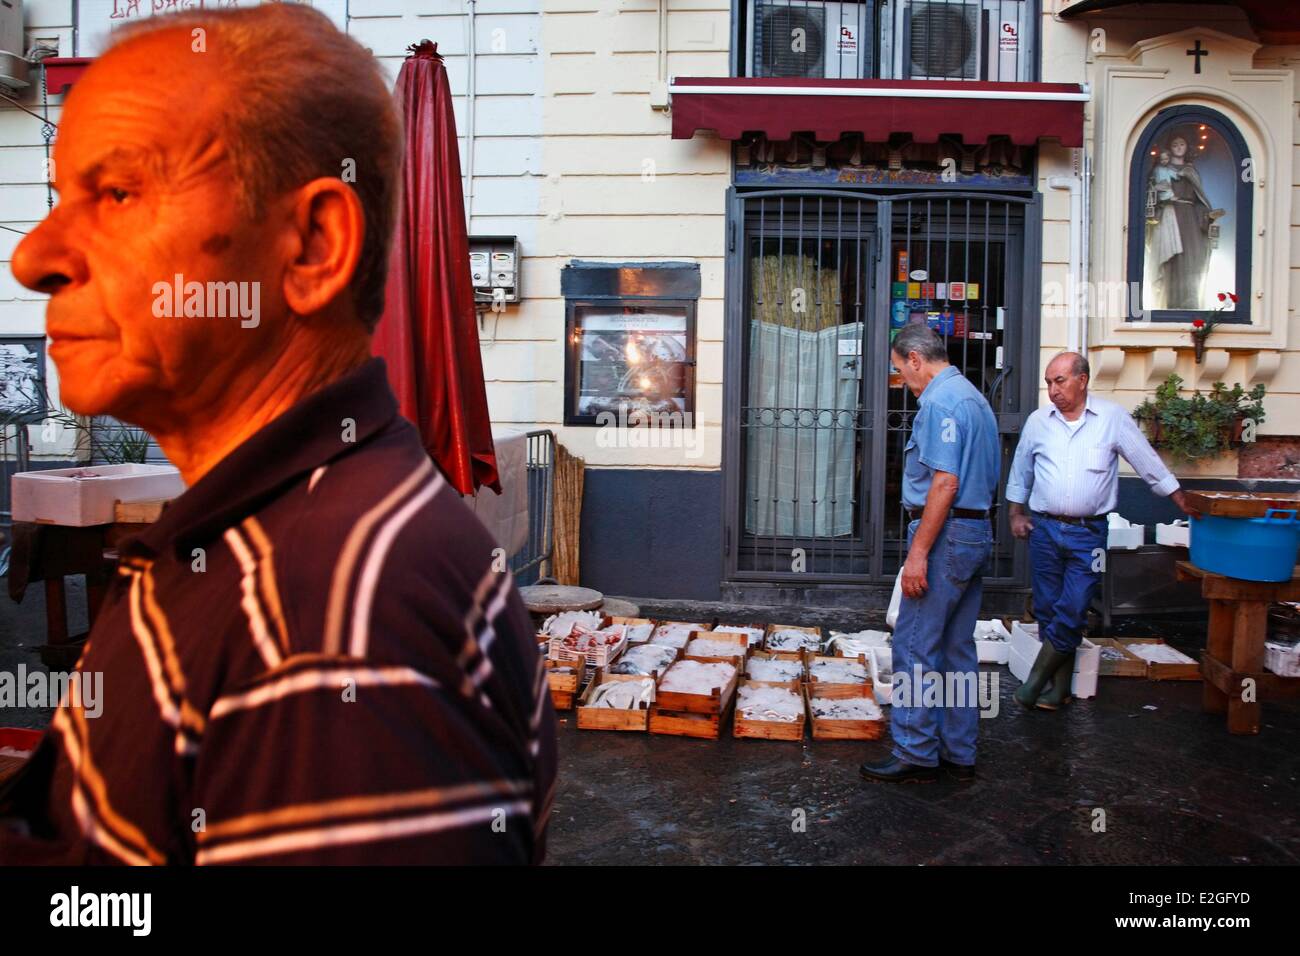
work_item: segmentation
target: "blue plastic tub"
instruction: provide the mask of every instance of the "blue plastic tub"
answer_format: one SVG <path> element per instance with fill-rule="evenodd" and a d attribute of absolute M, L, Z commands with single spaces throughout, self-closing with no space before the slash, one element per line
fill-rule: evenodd
<path fill-rule="evenodd" d="M 1275 582 L 1291 580 L 1300 542 L 1300 530 L 1295 511 L 1270 509 L 1263 518 L 1243 518 L 1206 516 L 1190 521 L 1190 561 L 1203 570 L 1245 580 Z"/>

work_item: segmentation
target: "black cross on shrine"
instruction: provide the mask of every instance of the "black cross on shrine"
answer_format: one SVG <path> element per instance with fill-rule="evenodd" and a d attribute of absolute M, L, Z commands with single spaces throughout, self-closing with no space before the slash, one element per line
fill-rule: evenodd
<path fill-rule="evenodd" d="M 1190 49 L 1185 51 L 1187 55 L 1196 57 L 1194 72 L 1199 75 L 1202 72 L 1201 67 L 1201 57 L 1210 55 L 1210 51 L 1202 48 L 1201 42 L 1198 38 L 1195 42 L 1194 49 Z"/>

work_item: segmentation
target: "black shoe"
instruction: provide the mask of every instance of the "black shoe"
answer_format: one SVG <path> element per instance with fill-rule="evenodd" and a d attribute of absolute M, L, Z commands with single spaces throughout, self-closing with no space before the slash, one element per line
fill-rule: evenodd
<path fill-rule="evenodd" d="M 910 764 L 895 757 L 891 757 L 880 763 L 865 763 L 859 767 L 862 778 L 871 782 L 920 783 L 934 782 L 938 776 L 938 768 Z"/>
<path fill-rule="evenodd" d="M 940 757 L 940 766 L 951 778 L 960 783 L 967 783 L 974 782 L 977 778 L 976 765 L 963 765 L 954 763 Z"/>

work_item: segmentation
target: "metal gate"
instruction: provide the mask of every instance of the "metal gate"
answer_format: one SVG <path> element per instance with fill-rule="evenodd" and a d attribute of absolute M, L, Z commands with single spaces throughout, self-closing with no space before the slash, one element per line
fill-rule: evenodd
<path fill-rule="evenodd" d="M 728 580 L 808 584 L 883 583 L 893 579 L 904 558 L 907 522 L 900 500 L 903 449 L 917 405 L 887 361 L 892 332 L 909 321 L 928 322 L 944 336 L 951 360 L 987 397 L 998 418 L 1003 446 L 1002 489 L 1022 422 L 1035 399 L 1039 318 L 1024 303 L 1038 301 L 1040 214 L 1037 198 L 958 192 L 880 195 L 836 190 L 773 190 L 733 193 L 730 198 L 725 394 L 726 554 Z M 993 555 L 985 572 L 988 583 L 1020 583 L 1024 574 L 1003 514 L 998 512 Z"/>

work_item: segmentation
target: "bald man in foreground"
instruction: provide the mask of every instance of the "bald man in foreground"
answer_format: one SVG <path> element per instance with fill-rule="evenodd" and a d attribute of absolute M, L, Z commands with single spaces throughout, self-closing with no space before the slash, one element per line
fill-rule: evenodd
<path fill-rule="evenodd" d="M 513 863 L 540 861 L 555 772 L 554 718 L 530 620 L 509 573 L 493 569 L 495 543 L 426 456 L 413 426 L 399 417 L 381 359 L 370 358 L 370 333 L 381 315 L 401 149 L 400 121 L 376 60 L 319 13 L 295 3 L 157 17 L 116 34 L 116 45 L 92 64 L 66 101 L 55 151 L 59 203 L 13 254 L 13 271 L 25 286 L 49 295 L 47 325 L 63 403 L 80 415 L 114 415 L 150 431 L 189 486 L 145 532 L 121 544 L 120 573 L 96 621 L 78 668 L 103 674 L 102 715 L 93 716 L 72 693 L 21 774 L 0 793 L 0 863 L 242 864 Z"/>
<path fill-rule="evenodd" d="M 1015 691 L 1015 699 L 1026 708 L 1053 711 L 1069 702 L 1075 655 L 1081 643 L 1087 611 L 1101 577 L 1100 557 L 1107 551 L 1107 515 L 1116 508 L 1118 486 L 1118 456 L 1122 455 L 1158 496 L 1168 496 L 1185 514 L 1190 512 L 1178 482 L 1146 440 L 1130 413 L 1115 403 L 1089 395 L 1090 367 L 1084 356 L 1067 351 L 1056 356 L 1047 366 L 1045 380 L 1051 405 L 1034 411 L 1023 429 L 1006 485 L 1012 534 L 1029 540 L 1034 610 L 1042 643 L 1027 680 Z"/>

